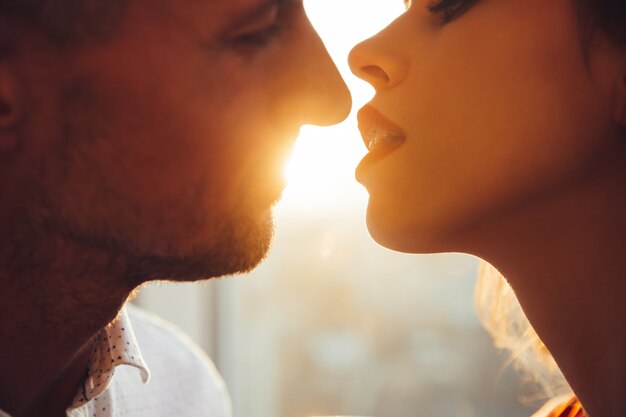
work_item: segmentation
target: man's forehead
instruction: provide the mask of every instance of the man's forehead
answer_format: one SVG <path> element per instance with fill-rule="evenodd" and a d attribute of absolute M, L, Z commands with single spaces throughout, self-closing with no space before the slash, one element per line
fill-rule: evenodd
<path fill-rule="evenodd" d="M 202 10 L 208 13 L 214 13 L 220 16 L 229 17 L 233 17 L 250 12 L 252 10 L 280 3 L 286 0 L 159 0 L 168 5 L 168 8 L 176 8 L 180 9 L 189 8 L 189 12 Z"/>
<path fill-rule="evenodd" d="M 220 3 L 218 7 L 222 7 L 224 10 L 225 17 L 233 21 L 248 19 L 280 3 L 285 2 L 285 0 L 208 0 L 206 1 Z"/>
<path fill-rule="evenodd" d="M 156 0 L 162 5 L 162 9 L 172 16 L 178 16 L 188 22 L 197 21 L 204 22 L 207 24 L 224 24 L 233 23 L 239 20 L 244 20 L 277 4 L 287 2 L 303 1 L 301 0 Z M 155 0 L 144 0 L 149 4 Z"/>

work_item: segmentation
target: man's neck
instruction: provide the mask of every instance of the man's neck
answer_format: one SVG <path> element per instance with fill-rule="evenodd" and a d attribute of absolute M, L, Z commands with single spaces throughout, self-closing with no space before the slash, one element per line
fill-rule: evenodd
<path fill-rule="evenodd" d="M 70 245 L 46 245 L 47 254 L 44 259 L 51 264 L 33 262 L 40 267 L 30 269 L 25 266 L 7 271 L 0 270 L 0 341 L 0 408 L 14 416 L 64 415 L 85 375 L 94 341 L 94 335 L 115 318 L 133 288 L 124 283 L 122 277 L 111 278 L 110 263 L 104 254 L 94 252 L 86 256 L 84 248 L 76 249 Z M 75 273 L 84 270 L 84 275 Z"/>

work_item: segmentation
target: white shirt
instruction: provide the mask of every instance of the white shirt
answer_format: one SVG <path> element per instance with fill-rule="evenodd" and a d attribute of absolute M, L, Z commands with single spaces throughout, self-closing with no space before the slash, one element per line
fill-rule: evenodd
<path fill-rule="evenodd" d="M 77 392 L 73 403 L 67 410 L 67 417 L 232 417 L 231 403 L 224 383 L 210 359 L 182 333 L 167 323 L 129 304 L 121 312 L 117 319 L 99 332 L 84 380 Z M 0 417 L 10 416 L 0 410 Z"/>

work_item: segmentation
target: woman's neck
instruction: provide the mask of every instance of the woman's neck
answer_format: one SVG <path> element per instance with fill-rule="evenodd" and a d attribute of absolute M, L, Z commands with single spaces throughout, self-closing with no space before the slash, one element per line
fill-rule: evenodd
<path fill-rule="evenodd" d="M 617 162 L 602 168 L 599 174 L 536 204 L 520 209 L 514 221 L 502 219 L 474 234 L 472 241 L 468 240 L 465 251 L 476 254 L 494 265 L 507 279 L 514 289 L 527 316 L 550 351 L 591 417 L 626 417 L 626 164 Z"/>

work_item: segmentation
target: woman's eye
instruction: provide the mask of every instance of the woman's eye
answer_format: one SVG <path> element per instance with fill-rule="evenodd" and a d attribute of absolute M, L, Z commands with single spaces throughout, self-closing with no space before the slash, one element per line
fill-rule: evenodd
<path fill-rule="evenodd" d="M 441 15 L 443 23 L 448 23 L 461 15 L 469 9 L 476 0 L 439 0 L 437 1 L 432 1 L 427 4 L 428 11 L 434 14 Z"/>

